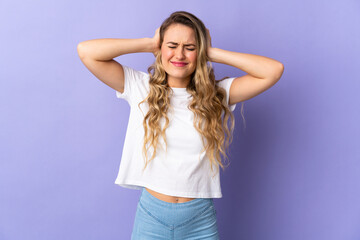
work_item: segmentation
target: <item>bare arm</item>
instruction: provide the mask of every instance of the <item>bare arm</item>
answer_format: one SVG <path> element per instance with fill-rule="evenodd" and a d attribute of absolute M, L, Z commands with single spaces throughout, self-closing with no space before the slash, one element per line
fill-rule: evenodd
<path fill-rule="evenodd" d="M 124 72 L 121 64 L 112 59 L 125 54 L 143 52 L 150 52 L 155 53 L 158 49 L 158 29 L 153 38 L 125 39 L 108 38 L 104 39 L 96 39 L 80 42 L 77 46 L 77 51 L 80 58 L 83 63 L 96 77 L 107 85 L 123 94 L 124 88 Z"/>
<path fill-rule="evenodd" d="M 230 88 L 229 99 L 229 105 L 244 101 L 254 97 L 265 91 L 274 85 L 281 77 L 284 70 L 284 67 L 282 63 L 276 60 L 267 57 L 245 53 L 233 52 L 216 48 L 211 48 L 210 57 L 212 61 L 229 65 L 241 69 L 249 74 L 235 78 Z"/>
<path fill-rule="evenodd" d="M 79 43 L 77 48 L 78 52 L 80 58 L 90 58 L 94 60 L 103 61 L 107 61 L 112 59 L 121 55 L 132 53 L 143 52 L 152 52 L 153 48 L 152 43 L 152 38 L 127 39 L 106 38 L 104 39 L 96 39 L 84 41 Z"/>
<path fill-rule="evenodd" d="M 208 30 L 208 47 L 208 55 L 211 61 L 232 66 L 244 71 L 249 74 L 235 78 L 230 88 L 229 99 L 229 105 L 244 101 L 256 96 L 273 86 L 281 77 L 285 68 L 282 63 L 274 59 L 263 56 L 245 53 L 235 52 L 225 50 L 211 47 L 211 38 Z"/>
<path fill-rule="evenodd" d="M 247 73 L 257 78 L 263 79 L 276 80 L 282 75 L 280 70 L 282 67 L 282 63 L 274 59 L 263 56 L 246 53 L 234 52 L 221 49 L 217 48 L 210 48 L 210 57 L 213 62 L 221 63 L 235 67 L 242 70 Z"/>

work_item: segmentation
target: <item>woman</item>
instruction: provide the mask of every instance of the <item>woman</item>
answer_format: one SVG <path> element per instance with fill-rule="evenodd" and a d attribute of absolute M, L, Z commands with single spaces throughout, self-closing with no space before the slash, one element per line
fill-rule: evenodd
<path fill-rule="evenodd" d="M 132 239 L 206 239 L 219 239 L 213 198 L 222 198 L 218 166 L 224 168 L 221 162 L 220 154 L 226 157 L 225 151 L 231 142 L 234 123 L 232 112 L 238 102 L 242 102 L 251 98 L 270 88 L 280 79 L 284 68 L 280 62 L 263 56 L 234 52 L 212 47 L 210 33 L 196 16 L 184 11 L 179 11 L 171 14 L 156 31 L 153 38 L 129 39 L 97 39 L 85 41 L 78 44 L 78 53 L 83 63 L 96 77 L 115 90 L 117 98 L 123 98 L 129 103 L 131 110 L 118 176 L 115 183 L 124 187 L 142 190 L 136 213 L 132 235 Z M 148 70 L 148 74 L 120 64 L 112 59 L 118 56 L 138 52 L 151 52 L 156 57 L 155 62 Z M 211 62 L 223 63 L 241 69 L 249 74 L 240 77 L 215 81 Z M 230 117 L 231 121 L 230 131 L 227 123 Z"/>

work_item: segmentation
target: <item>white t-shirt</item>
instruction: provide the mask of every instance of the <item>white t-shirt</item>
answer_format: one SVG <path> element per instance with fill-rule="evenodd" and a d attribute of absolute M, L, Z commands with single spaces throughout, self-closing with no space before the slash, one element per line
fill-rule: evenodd
<path fill-rule="evenodd" d="M 129 67 L 122 65 L 124 70 L 125 84 L 123 94 L 116 90 L 116 97 L 125 99 L 130 104 L 130 113 L 124 145 L 118 175 L 114 183 L 123 187 L 140 190 L 143 186 L 166 195 L 193 198 L 221 198 L 222 195 L 220 183 L 219 168 L 214 165 L 211 173 L 210 162 L 204 150 L 202 154 L 203 147 L 200 134 L 198 133 L 193 125 L 193 118 L 194 114 L 187 107 L 191 99 L 191 94 L 186 91 L 186 88 L 172 88 L 174 92 L 170 99 L 170 103 L 172 107 L 168 110 L 169 125 L 166 130 L 167 152 L 165 152 L 165 143 L 161 135 L 158 142 L 164 147 L 157 147 L 157 153 L 154 159 L 149 163 L 143 173 L 144 161 L 142 152 L 144 132 L 143 125 L 143 120 L 148 110 L 148 106 L 147 102 L 140 104 L 141 111 L 138 106 L 138 103 L 145 99 L 149 91 L 149 74 L 144 72 L 135 70 Z M 230 86 L 234 78 L 228 78 L 216 83 L 226 90 L 227 104 L 229 101 L 229 92 Z M 153 148 L 151 147 L 148 153 L 148 159 L 152 156 Z M 236 104 L 230 106 L 231 111 L 235 110 Z M 163 118 L 161 124 L 165 124 Z"/>

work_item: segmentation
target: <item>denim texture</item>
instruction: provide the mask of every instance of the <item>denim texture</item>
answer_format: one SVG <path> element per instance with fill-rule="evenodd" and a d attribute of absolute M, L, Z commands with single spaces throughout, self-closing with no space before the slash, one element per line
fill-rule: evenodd
<path fill-rule="evenodd" d="M 183 203 L 168 203 L 157 198 L 152 195 L 144 188 L 142 188 L 140 198 L 137 207 L 131 238 L 131 240 L 193 240 L 198 239 L 215 240 L 219 240 L 217 224 L 216 212 L 212 198 L 199 198 Z"/>

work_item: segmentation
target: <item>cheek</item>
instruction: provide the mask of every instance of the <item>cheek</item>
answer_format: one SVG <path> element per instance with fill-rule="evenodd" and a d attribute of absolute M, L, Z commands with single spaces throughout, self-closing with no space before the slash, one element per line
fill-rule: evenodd
<path fill-rule="evenodd" d="M 190 62 L 192 62 L 196 63 L 197 57 L 197 53 L 195 52 L 196 53 L 191 53 L 188 55 L 188 59 L 192 61 Z"/>
<path fill-rule="evenodd" d="M 171 56 L 171 51 L 163 50 L 162 50 L 161 54 L 162 52 L 162 60 L 164 61 L 165 59 L 165 61 L 169 59 Z"/>

